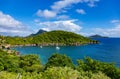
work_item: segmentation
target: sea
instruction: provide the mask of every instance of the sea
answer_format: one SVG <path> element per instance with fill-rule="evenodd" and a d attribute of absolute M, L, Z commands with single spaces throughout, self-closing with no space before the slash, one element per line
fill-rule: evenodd
<path fill-rule="evenodd" d="M 80 59 L 84 59 L 86 57 L 91 57 L 93 59 L 104 62 L 113 63 L 117 66 L 120 67 L 120 38 L 93 38 L 91 39 L 97 40 L 101 43 L 97 44 L 90 44 L 78 46 L 58 46 L 60 47 L 52 46 L 29 46 L 17 47 L 11 48 L 18 51 L 19 51 L 21 55 L 32 54 L 37 54 L 40 58 L 42 62 L 42 64 L 45 64 L 48 60 L 48 59 L 52 54 L 57 53 L 64 54 L 70 57 L 75 65 L 76 63 L 77 65 L 77 60 Z"/>

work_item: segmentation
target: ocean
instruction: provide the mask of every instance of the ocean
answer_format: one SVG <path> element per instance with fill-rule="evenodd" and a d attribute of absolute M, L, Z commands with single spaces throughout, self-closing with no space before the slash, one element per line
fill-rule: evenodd
<path fill-rule="evenodd" d="M 14 49 L 20 52 L 21 55 L 30 54 L 35 54 L 39 55 L 40 58 L 43 64 L 45 64 L 50 56 L 54 53 L 57 53 L 64 54 L 70 57 L 75 65 L 76 64 L 77 64 L 76 60 L 80 59 L 84 59 L 84 57 L 90 57 L 96 60 L 103 61 L 101 62 L 115 63 L 116 66 L 120 67 L 120 38 L 93 38 L 96 40 L 100 41 L 100 44 L 91 44 L 87 45 L 75 46 L 60 46 L 59 49 L 54 46 L 48 46 L 44 47 L 38 46 L 31 46 L 15 47 L 11 49 Z"/>

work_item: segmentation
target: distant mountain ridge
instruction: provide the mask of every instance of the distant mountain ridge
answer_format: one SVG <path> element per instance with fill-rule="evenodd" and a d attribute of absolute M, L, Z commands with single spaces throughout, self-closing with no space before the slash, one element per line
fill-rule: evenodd
<path fill-rule="evenodd" d="M 29 35 L 30 36 L 35 36 L 46 32 L 48 32 L 42 29 L 40 29 L 37 33 Z"/>
<path fill-rule="evenodd" d="M 96 34 L 96 35 L 89 36 L 89 38 L 109 38 L 106 36 L 104 36 Z"/>

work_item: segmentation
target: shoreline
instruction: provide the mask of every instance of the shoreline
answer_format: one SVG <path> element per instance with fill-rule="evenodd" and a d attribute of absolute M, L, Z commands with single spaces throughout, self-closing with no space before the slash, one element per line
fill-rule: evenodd
<path fill-rule="evenodd" d="M 78 46 L 90 44 L 99 44 L 99 41 L 92 41 L 94 42 L 82 43 L 73 43 L 69 44 L 57 43 L 49 43 L 37 44 L 27 44 L 15 45 L 11 45 L 10 48 L 13 47 L 17 47 L 30 46 Z"/>

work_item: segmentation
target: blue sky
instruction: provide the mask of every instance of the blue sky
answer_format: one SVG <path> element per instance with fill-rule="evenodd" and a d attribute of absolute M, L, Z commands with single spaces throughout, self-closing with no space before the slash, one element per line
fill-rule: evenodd
<path fill-rule="evenodd" d="M 98 34 L 106 36 L 116 37 L 120 37 L 120 4 L 120 0 L 0 0 L 0 34 L 5 35 L 9 35 L 14 36 L 18 35 L 21 36 L 25 36 L 36 32 L 40 29 L 49 30 L 47 31 L 56 30 L 63 30 L 70 31 L 87 36 L 95 34 Z"/>

